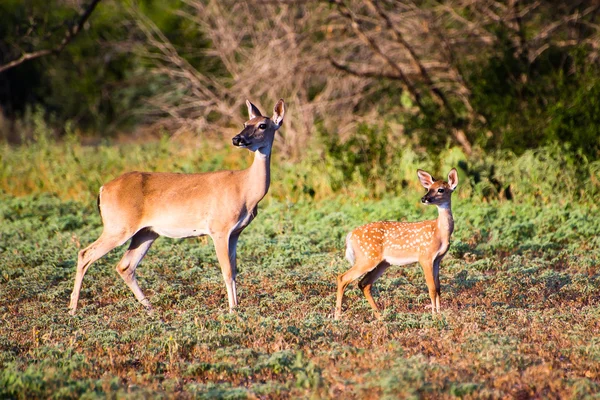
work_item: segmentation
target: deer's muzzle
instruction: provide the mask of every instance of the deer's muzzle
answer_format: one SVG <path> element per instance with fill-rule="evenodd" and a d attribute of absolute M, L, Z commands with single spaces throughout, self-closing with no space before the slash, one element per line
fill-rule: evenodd
<path fill-rule="evenodd" d="M 239 135 L 237 135 L 231 139 L 234 146 L 242 147 L 247 146 L 249 145 L 249 141 L 248 143 L 245 138 Z"/>

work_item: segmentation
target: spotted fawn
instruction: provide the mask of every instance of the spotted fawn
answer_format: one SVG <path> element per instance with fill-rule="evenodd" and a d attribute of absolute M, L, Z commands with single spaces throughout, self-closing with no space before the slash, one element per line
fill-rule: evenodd
<path fill-rule="evenodd" d="M 448 250 L 450 237 L 454 228 L 454 222 L 451 210 L 451 196 L 458 184 L 458 175 L 455 168 L 449 172 L 447 182 L 436 180 L 428 173 L 422 170 L 416 170 L 420 181 L 427 191 L 420 201 L 424 204 L 436 205 L 438 212 L 438 219 L 416 222 L 406 222 L 384 221 L 368 223 L 353 230 L 346 236 L 346 257 L 353 266 L 337 278 L 338 283 L 335 319 L 340 319 L 343 294 L 348 284 L 362 276 L 359 285 L 377 317 L 381 318 L 378 307 L 371 294 L 372 285 L 390 265 L 404 266 L 418 261 L 423 269 L 431 300 L 432 313 L 440 313 L 440 291 L 439 270 L 440 262 Z"/>

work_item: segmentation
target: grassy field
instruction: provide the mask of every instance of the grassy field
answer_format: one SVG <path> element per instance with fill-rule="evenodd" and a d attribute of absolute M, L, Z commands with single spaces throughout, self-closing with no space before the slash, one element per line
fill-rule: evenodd
<path fill-rule="evenodd" d="M 99 184 L 120 168 L 168 169 L 168 160 L 173 158 L 173 144 L 162 143 L 141 154 L 120 148 L 46 145 L 37 149 L 3 149 L 0 204 L 0 398 L 143 398 L 147 397 L 216 398 L 599 398 L 600 386 L 600 212 L 588 192 L 568 187 L 573 174 L 567 168 L 529 186 L 537 186 L 517 201 L 486 200 L 460 169 L 462 181 L 453 204 L 456 226 L 451 248 L 441 267 L 443 314 L 435 319 L 426 308 L 429 300 L 420 266 L 392 267 L 375 285 L 374 298 L 386 310 L 378 322 L 356 284 L 348 288 L 342 321 L 333 321 L 335 276 L 350 267 L 343 257 L 343 240 L 349 229 L 374 219 L 415 220 L 436 217 L 435 209 L 418 204 L 422 192 L 414 176 L 398 193 L 368 199 L 368 188 L 350 183 L 341 193 L 320 191 L 324 178 L 312 178 L 309 166 L 274 165 L 273 190 L 261 204 L 259 215 L 241 236 L 238 248 L 238 312 L 228 315 L 225 289 L 210 239 L 158 240 L 137 270 L 139 283 L 157 311 L 149 317 L 113 269 L 124 249 L 115 250 L 92 266 L 86 276 L 76 317 L 68 316 L 67 309 L 79 249 L 97 239 L 102 226 L 92 197 Z M 186 149 L 187 158 L 178 153 L 175 170 L 205 170 L 225 166 L 243 166 L 246 159 L 227 149 L 199 160 L 194 150 Z M 514 167 L 529 165 L 528 177 L 545 173 L 526 155 L 510 162 Z M 457 160 L 450 150 L 438 169 Z M 307 186 L 318 189 L 315 196 L 303 189 Z M 420 160 L 401 168 L 412 169 Z M 520 194 L 517 182 L 512 191 Z"/>

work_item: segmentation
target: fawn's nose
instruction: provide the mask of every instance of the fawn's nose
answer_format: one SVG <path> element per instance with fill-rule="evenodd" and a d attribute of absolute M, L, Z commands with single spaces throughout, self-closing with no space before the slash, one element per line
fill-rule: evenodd
<path fill-rule="evenodd" d="M 429 202 L 429 197 L 428 199 L 427 195 L 426 195 L 422 197 L 421 200 L 422 203 L 426 203 Z"/>
<path fill-rule="evenodd" d="M 232 138 L 232 142 L 234 146 L 247 146 L 248 144 L 248 143 L 245 138 L 241 137 L 240 135 L 236 135 L 236 136 Z"/>

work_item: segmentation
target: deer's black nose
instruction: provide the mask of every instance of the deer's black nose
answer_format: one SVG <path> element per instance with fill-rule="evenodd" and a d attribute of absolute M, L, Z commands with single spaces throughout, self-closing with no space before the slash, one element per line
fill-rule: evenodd
<path fill-rule="evenodd" d="M 247 146 L 248 144 L 248 143 L 244 138 L 239 135 L 237 135 L 231 139 L 234 146 Z"/>
<path fill-rule="evenodd" d="M 429 202 L 429 198 L 427 196 L 423 196 L 421 199 L 422 204 L 423 203 L 425 203 Z"/>

